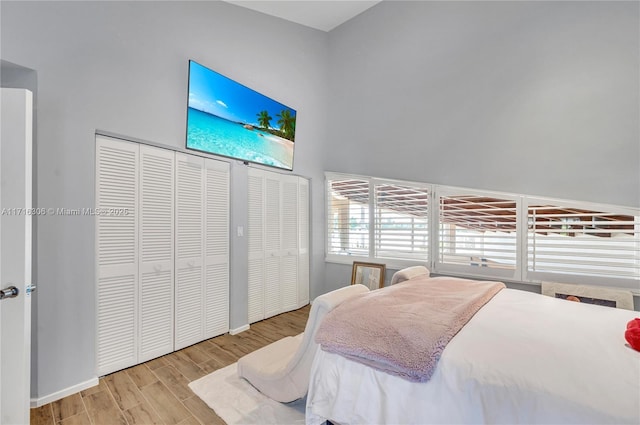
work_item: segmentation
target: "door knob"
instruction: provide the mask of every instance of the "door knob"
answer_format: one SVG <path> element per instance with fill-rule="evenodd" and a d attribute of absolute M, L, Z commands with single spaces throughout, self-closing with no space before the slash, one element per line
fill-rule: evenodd
<path fill-rule="evenodd" d="M 14 286 L 11 286 L 4 289 L 0 290 L 0 300 L 7 298 L 14 298 L 18 296 L 19 292 L 18 288 Z"/>

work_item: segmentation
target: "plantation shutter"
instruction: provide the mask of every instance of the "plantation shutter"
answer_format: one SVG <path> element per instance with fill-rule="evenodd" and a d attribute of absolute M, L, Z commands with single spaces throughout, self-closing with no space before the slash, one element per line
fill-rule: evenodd
<path fill-rule="evenodd" d="M 173 351 L 174 293 L 174 259 L 173 255 L 174 219 L 173 201 L 174 197 L 174 152 L 147 146 L 140 146 L 140 205 L 139 236 L 140 254 L 139 277 L 140 317 L 139 336 L 140 340 L 138 362 L 143 362 Z"/>
<path fill-rule="evenodd" d="M 538 199 L 529 199 L 527 207 L 528 224 L 527 241 L 527 272 L 531 278 L 537 273 L 553 273 L 598 276 L 602 278 L 635 279 L 635 287 L 640 276 L 640 217 L 632 211 L 588 208 L 576 204 Z"/>
<path fill-rule="evenodd" d="M 203 193 L 203 176 L 204 158 L 176 153 L 176 225 L 175 250 L 176 264 L 175 299 L 175 351 L 203 340 L 202 304 L 203 300 L 203 242 L 204 226 L 202 213 L 204 204 Z"/>
<path fill-rule="evenodd" d="M 131 144 L 101 137 L 96 137 L 96 209 L 126 209 L 127 214 L 107 215 L 96 215 L 97 287 L 97 372 L 99 376 L 133 365 L 137 359 L 138 247 L 136 233 L 138 214 L 137 202 L 138 184 L 138 145 Z"/>
<path fill-rule="evenodd" d="M 248 227 L 247 231 L 248 241 L 248 321 L 251 323 L 264 319 L 264 267 L 265 257 L 264 234 L 264 180 L 261 173 L 254 169 L 249 169 L 248 174 Z"/>
<path fill-rule="evenodd" d="M 369 257 L 369 198 L 369 180 L 339 176 L 328 177 L 327 184 L 327 255 L 349 255 Z"/>
<path fill-rule="evenodd" d="M 429 188 L 392 183 L 376 182 L 374 186 L 375 198 L 375 219 L 374 223 L 375 245 L 375 258 L 413 259 L 428 262 L 429 246 L 429 229 L 428 225 L 429 203 Z"/>
<path fill-rule="evenodd" d="M 205 225 L 205 274 L 204 297 L 204 338 L 207 339 L 225 333 L 229 330 L 229 173 L 229 163 L 205 159 L 205 209 L 204 213 Z"/>
<path fill-rule="evenodd" d="M 483 192 L 475 192 L 443 189 L 438 191 L 439 223 L 439 246 L 438 265 L 441 270 L 457 271 L 465 273 L 490 274 L 515 278 L 517 273 L 518 241 L 516 230 L 517 215 L 519 202 L 517 198 Z"/>

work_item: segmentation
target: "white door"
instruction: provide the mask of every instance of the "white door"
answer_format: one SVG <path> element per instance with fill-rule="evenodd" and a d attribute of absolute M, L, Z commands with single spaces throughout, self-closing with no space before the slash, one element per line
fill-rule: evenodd
<path fill-rule="evenodd" d="M 309 263 L 310 259 L 309 254 L 309 222 L 310 218 L 309 213 L 309 182 L 306 178 L 298 177 L 299 187 L 299 195 L 298 199 L 299 203 L 298 208 L 299 218 L 298 222 L 299 226 L 298 236 L 299 240 L 298 245 L 299 252 L 298 257 L 298 308 L 309 304 Z"/>
<path fill-rule="evenodd" d="M 169 150 L 140 145 L 139 220 L 138 230 L 139 240 L 139 342 L 137 363 L 141 363 L 171 352 L 174 346 L 174 175 L 174 152 Z"/>
<path fill-rule="evenodd" d="M 298 218 L 299 203 L 298 196 L 298 176 L 281 175 L 282 182 L 281 187 L 281 272 L 280 280 L 281 292 L 281 307 L 282 311 L 288 311 L 296 309 L 298 304 L 298 236 L 299 229 Z"/>
<path fill-rule="evenodd" d="M 264 224 L 265 234 L 265 271 L 264 294 L 264 310 L 265 318 L 269 318 L 282 312 L 281 289 L 281 186 L 279 174 L 265 172 L 265 220 Z"/>
<path fill-rule="evenodd" d="M 203 297 L 204 301 L 203 310 L 204 338 L 208 339 L 229 332 L 229 189 L 230 172 L 228 163 L 214 160 L 206 159 L 204 166 L 205 177 L 204 182 L 204 192 L 205 196 L 204 211 L 204 278 Z"/>
<path fill-rule="evenodd" d="M 264 244 L 264 180 L 262 171 L 251 168 L 248 171 L 248 226 L 247 230 L 248 242 L 248 322 L 253 323 L 261 320 L 265 318 L 264 311 L 264 282 L 265 278 L 264 267 L 265 263 Z"/>
<path fill-rule="evenodd" d="M 136 232 L 139 215 L 137 203 L 138 197 L 138 171 L 139 145 L 100 136 L 96 136 L 96 209 L 126 211 L 126 214 L 104 215 L 96 215 L 97 291 L 97 374 L 101 376 L 137 364 L 138 328 L 137 308 L 138 304 L 138 240 Z"/>
<path fill-rule="evenodd" d="M 31 209 L 32 177 L 31 161 L 32 103 L 32 94 L 28 90 L 3 88 L 1 92 L 0 184 L 0 208 L 2 212 L 0 219 L 0 287 L 7 296 L 0 300 L 0 424 L 29 424 L 30 377 L 31 280 L 31 215 L 39 212 Z M 12 294 L 11 287 L 16 287 Z M 17 297 L 13 295 L 17 289 Z"/>
<path fill-rule="evenodd" d="M 178 350 L 201 341 L 204 337 L 204 325 L 202 321 L 203 302 L 204 236 L 204 226 L 203 209 L 204 205 L 203 180 L 204 158 L 186 154 L 176 153 L 175 186 L 176 195 L 175 206 L 175 318 L 174 322 L 175 332 L 174 349 Z"/>

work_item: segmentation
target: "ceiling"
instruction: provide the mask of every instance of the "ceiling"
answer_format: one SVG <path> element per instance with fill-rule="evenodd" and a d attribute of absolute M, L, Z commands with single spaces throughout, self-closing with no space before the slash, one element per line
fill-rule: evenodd
<path fill-rule="evenodd" d="M 335 0 L 318 1 L 318 0 L 275 1 L 225 0 L 229 3 L 254 10 L 262 13 L 277 17 L 306 26 L 327 32 L 331 30 L 380 2 L 380 0 L 376 1 L 354 0 L 345 0 L 341 1 Z"/>

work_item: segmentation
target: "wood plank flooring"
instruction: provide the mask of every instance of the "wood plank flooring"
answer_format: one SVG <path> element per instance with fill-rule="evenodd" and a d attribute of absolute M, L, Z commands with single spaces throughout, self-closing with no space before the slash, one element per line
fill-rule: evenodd
<path fill-rule="evenodd" d="M 172 425 L 225 424 L 189 387 L 188 383 L 235 362 L 244 355 L 286 336 L 294 336 L 304 331 L 310 308 L 309 304 L 301 309 L 283 314 L 252 324 L 250 329 L 237 335 L 225 334 L 136 366 L 100 378 L 99 385 L 57 401 L 31 410 L 31 425 L 102 425 L 113 424 L 130 425 L 145 424 Z"/>

